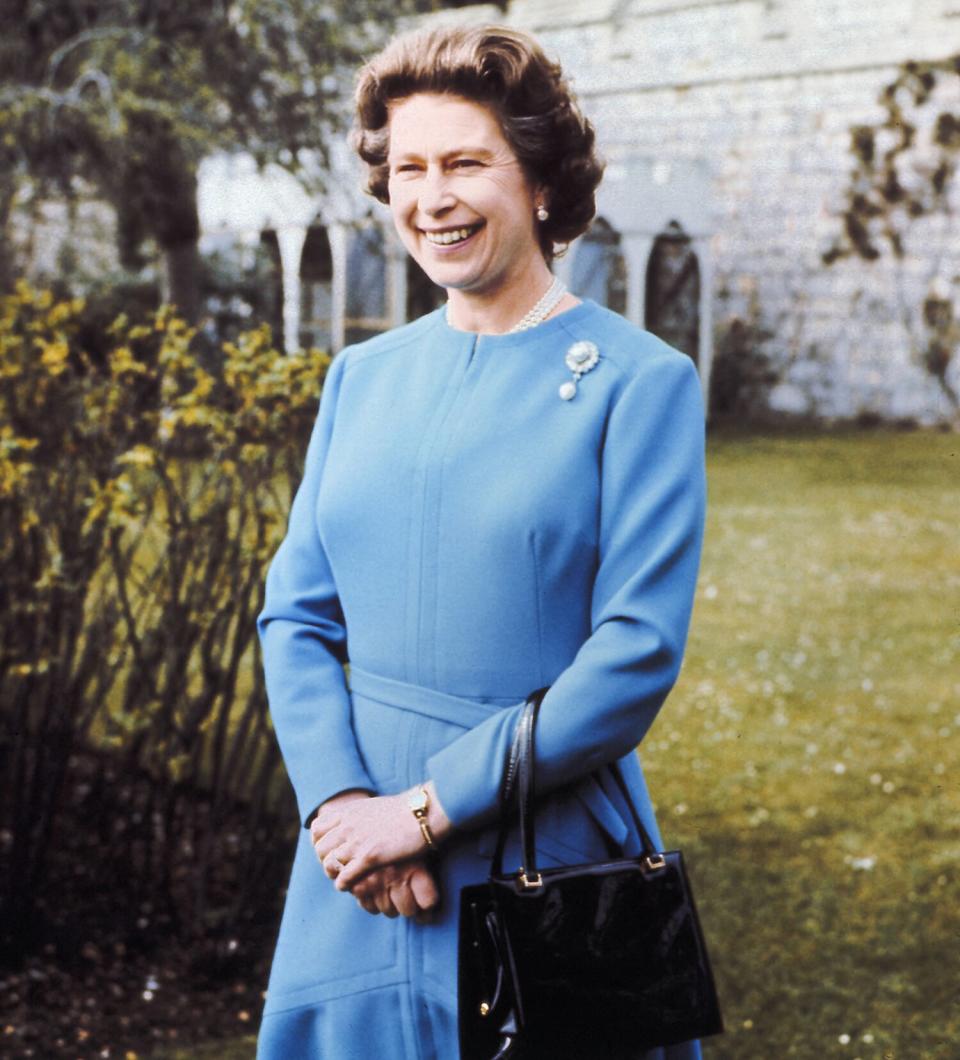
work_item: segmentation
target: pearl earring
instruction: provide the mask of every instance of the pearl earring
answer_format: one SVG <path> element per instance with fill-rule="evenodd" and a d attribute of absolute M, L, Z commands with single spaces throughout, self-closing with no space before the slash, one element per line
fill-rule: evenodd
<path fill-rule="evenodd" d="M 537 205 L 536 212 L 537 219 L 541 222 L 544 222 L 549 219 L 549 212 L 543 203 Z"/>

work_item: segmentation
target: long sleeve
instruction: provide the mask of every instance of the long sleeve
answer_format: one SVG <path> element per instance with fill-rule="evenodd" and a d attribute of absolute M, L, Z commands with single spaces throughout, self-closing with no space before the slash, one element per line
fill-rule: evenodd
<path fill-rule="evenodd" d="M 318 531 L 316 509 L 327 449 L 331 438 L 344 358 L 335 358 L 326 376 L 317 419 L 308 448 L 303 479 L 293 502 L 286 535 L 271 564 L 267 578 L 265 604 L 258 620 L 271 714 L 288 773 L 296 793 L 301 819 L 306 821 L 317 806 L 331 796 L 349 788 L 375 789 L 359 755 L 351 724 L 350 702 L 342 664 L 347 660 L 346 628 L 330 565 Z"/>
<path fill-rule="evenodd" d="M 630 752 L 642 739 L 679 674 L 692 608 L 702 540 L 705 501 L 704 422 L 699 380 L 692 361 L 673 352 L 653 354 L 625 385 L 610 412 L 600 454 L 599 558 L 591 599 L 591 631 L 570 664 L 556 678 L 542 703 L 537 738 L 538 789 L 545 791 L 582 776 Z M 478 827 L 495 815 L 503 765 L 520 706 L 502 710 L 431 757 L 427 767 L 445 811 L 458 827 Z"/>

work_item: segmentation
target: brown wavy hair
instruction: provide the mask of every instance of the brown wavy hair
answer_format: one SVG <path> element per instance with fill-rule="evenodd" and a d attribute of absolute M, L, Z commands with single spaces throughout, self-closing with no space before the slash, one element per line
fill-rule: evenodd
<path fill-rule="evenodd" d="M 548 263 L 554 256 L 556 244 L 566 244 L 584 232 L 595 215 L 595 193 L 604 169 L 595 151 L 595 130 L 582 114 L 558 64 L 549 60 L 534 39 L 523 32 L 498 26 L 436 28 L 399 35 L 360 70 L 355 94 L 356 115 L 352 143 L 368 167 L 367 191 L 383 203 L 388 203 L 389 104 L 421 92 L 456 95 L 491 108 L 507 140 L 531 182 L 546 189 L 550 218 L 538 224 L 541 248 Z"/>

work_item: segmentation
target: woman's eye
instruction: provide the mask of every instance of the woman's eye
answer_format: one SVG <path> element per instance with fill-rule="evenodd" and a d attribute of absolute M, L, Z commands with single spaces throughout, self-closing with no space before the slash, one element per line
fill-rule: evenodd
<path fill-rule="evenodd" d="M 481 164 L 477 159 L 464 158 L 462 159 L 455 159 L 451 167 L 463 169 L 464 168 L 479 167 Z"/>

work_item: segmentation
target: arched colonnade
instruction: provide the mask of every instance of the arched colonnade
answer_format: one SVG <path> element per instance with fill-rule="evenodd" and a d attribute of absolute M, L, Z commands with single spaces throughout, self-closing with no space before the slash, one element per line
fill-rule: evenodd
<path fill-rule="evenodd" d="M 290 353 L 311 344 L 337 351 L 345 345 L 415 318 L 441 302 L 443 295 L 408 258 L 384 212 L 371 213 L 367 201 L 324 202 L 294 193 L 287 180 L 274 176 L 274 182 L 245 171 L 239 184 L 235 170 L 207 200 L 206 231 L 242 233 L 248 242 L 268 243 L 280 275 L 282 328 L 285 349 Z M 713 357 L 711 225 L 707 174 L 695 164 L 666 164 L 642 158 L 629 158 L 609 164 L 598 198 L 598 216 L 591 229 L 556 260 L 555 269 L 574 292 L 604 304 L 686 352 L 697 362 L 706 405 Z"/>

